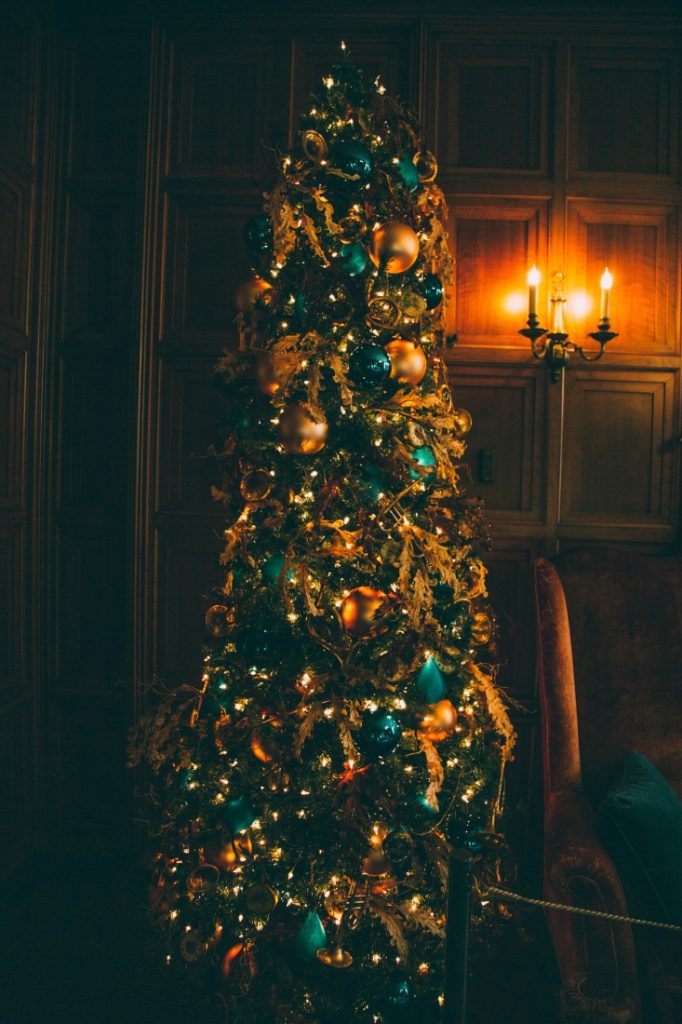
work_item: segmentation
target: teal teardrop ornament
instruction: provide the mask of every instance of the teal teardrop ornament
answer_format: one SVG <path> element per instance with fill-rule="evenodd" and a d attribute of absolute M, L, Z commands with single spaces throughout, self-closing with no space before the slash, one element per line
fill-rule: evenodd
<path fill-rule="evenodd" d="M 446 690 L 446 686 L 444 678 L 434 658 L 430 656 L 421 669 L 417 678 L 417 690 L 420 696 L 424 699 L 426 703 L 432 704 L 437 702 L 445 696 Z"/>
<path fill-rule="evenodd" d="M 315 912 L 310 912 L 296 935 L 295 946 L 297 955 L 308 960 L 316 960 L 317 951 L 326 945 L 326 934 L 319 915 Z"/>

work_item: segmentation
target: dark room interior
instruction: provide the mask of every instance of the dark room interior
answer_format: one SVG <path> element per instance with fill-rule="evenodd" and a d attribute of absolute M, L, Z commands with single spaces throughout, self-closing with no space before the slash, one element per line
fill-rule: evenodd
<path fill-rule="evenodd" d="M 682 739 L 682 552 L 680 546 L 681 371 L 682 9 L 676 2 L 575 3 L 436 0 L 325 4 L 260 2 L 36 4 L 5 0 L 0 21 L 0 759 L 4 772 L 1 1020 L 7 1024 L 250 1024 L 226 999 L 197 995 L 183 970 L 169 970 L 147 914 L 149 825 L 141 805 L 146 769 L 126 764 L 129 731 L 162 691 L 197 684 L 205 670 L 206 614 L 225 578 L 226 513 L 211 492 L 223 486 L 216 448 L 223 405 L 213 370 L 222 353 L 243 349 L 240 289 L 255 271 L 245 240 L 275 179 L 280 155 L 301 146 L 300 120 L 341 54 L 410 110 L 437 165 L 437 183 L 447 203 L 447 247 L 455 266 L 442 314 L 443 367 L 456 408 L 471 413 L 461 476 L 467 494 L 484 502 L 488 598 L 497 622 L 489 653 L 517 738 L 499 827 L 506 844 L 499 884 L 535 898 L 668 925 L 668 930 L 598 917 L 591 919 L 488 896 L 497 918 L 490 934 L 471 942 L 463 1009 L 447 998 L 442 1024 L 682 1024 Z M 646 895 L 610 846 L 602 817 L 616 769 L 657 791 L 634 830 L 645 839 Z M 262 1024 L 340 1024 L 340 1013 L 317 1014 L 301 1006 Z M 422 1009 L 379 1003 L 374 1024 L 400 1024 Z M 420 197 L 431 178 L 410 166 L 402 188 Z M 430 479 L 421 468 L 412 476 L 424 490 Z"/>

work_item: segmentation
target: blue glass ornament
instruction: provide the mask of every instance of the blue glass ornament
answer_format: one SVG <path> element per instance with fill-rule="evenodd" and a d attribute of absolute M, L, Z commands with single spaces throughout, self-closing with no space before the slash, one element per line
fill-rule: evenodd
<path fill-rule="evenodd" d="M 352 243 L 345 245 L 341 245 L 339 249 L 338 264 L 339 269 L 351 277 L 357 276 L 363 272 L 368 262 L 368 255 L 366 249 L 359 243 Z"/>
<path fill-rule="evenodd" d="M 285 555 L 281 552 L 277 552 L 268 558 L 264 564 L 262 570 L 264 578 L 272 583 L 278 583 L 280 579 L 284 566 L 285 560 Z M 291 581 L 295 574 L 295 568 L 290 568 L 287 573 L 287 580 Z"/>
<path fill-rule="evenodd" d="M 404 1011 L 412 1002 L 414 994 L 413 988 L 410 980 L 406 977 L 400 977 L 390 981 L 385 991 L 383 1000 L 385 1009 L 389 1016 L 394 1012 Z"/>
<path fill-rule="evenodd" d="M 250 253 L 254 255 L 262 255 L 270 252 L 273 244 L 273 232 L 271 222 L 266 214 L 260 214 L 247 221 L 244 227 L 244 236 L 245 242 Z"/>
<path fill-rule="evenodd" d="M 411 154 L 403 154 L 396 166 L 397 172 L 408 192 L 412 192 L 416 190 L 419 184 L 419 176 Z"/>
<path fill-rule="evenodd" d="M 457 623 L 461 627 L 469 618 L 469 606 L 467 602 L 455 601 L 453 588 L 442 582 L 433 587 L 435 602 L 433 611 L 437 619 L 443 624 L 453 626 Z"/>
<path fill-rule="evenodd" d="M 389 355 L 381 345 L 370 344 L 357 349 L 352 354 L 349 361 L 349 377 L 355 384 L 370 386 L 380 384 L 389 378 L 392 364 Z"/>
<path fill-rule="evenodd" d="M 224 820 L 232 832 L 236 834 L 245 830 L 255 821 L 257 816 L 251 805 L 246 797 L 244 795 L 229 801 L 224 805 L 221 814 Z"/>
<path fill-rule="evenodd" d="M 401 739 L 402 729 L 396 718 L 384 709 L 380 708 L 374 711 L 364 713 L 361 727 L 355 737 L 356 743 L 361 752 L 370 758 L 384 756 L 390 753 L 397 745 Z"/>
<path fill-rule="evenodd" d="M 413 460 L 421 466 L 428 468 L 437 465 L 437 459 L 432 449 L 428 446 L 423 446 L 414 450 L 412 454 Z M 425 481 L 430 480 L 434 474 L 423 475 L 410 467 L 408 471 L 413 480 L 421 479 Z"/>
<path fill-rule="evenodd" d="M 420 288 L 420 292 L 427 304 L 427 309 L 432 309 L 439 305 L 443 298 L 444 291 L 442 283 L 439 277 L 434 274 L 429 274 L 425 276 Z"/>
<path fill-rule="evenodd" d="M 334 166 L 348 174 L 359 175 L 360 181 L 365 182 L 371 177 L 373 166 L 372 156 L 363 144 L 353 141 L 340 142 L 333 148 L 332 157 Z"/>
<path fill-rule="evenodd" d="M 308 960 L 315 960 L 317 951 L 326 945 L 326 934 L 319 915 L 315 912 L 310 912 L 296 935 L 295 946 L 297 955 Z"/>
<path fill-rule="evenodd" d="M 424 825 L 431 822 L 439 816 L 440 812 L 436 810 L 427 798 L 425 794 L 420 794 L 413 800 L 412 807 L 413 816 L 417 823 Z"/>
<path fill-rule="evenodd" d="M 295 299 L 294 304 L 294 317 L 298 326 L 303 329 L 306 325 L 308 314 L 308 306 L 306 296 L 300 293 Z"/>
<path fill-rule="evenodd" d="M 385 492 L 384 475 L 380 469 L 371 465 L 363 465 L 361 472 L 362 489 L 373 502 L 379 501 L 381 495 Z"/>
<path fill-rule="evenodd" d="M 417 679 L 417 693 L 424 699 L 426 703 L 435 703 L 443 698 L 446 692 L 446 684 L 443 676 L 434 658 L 430 656 L 419 672 Z"/>

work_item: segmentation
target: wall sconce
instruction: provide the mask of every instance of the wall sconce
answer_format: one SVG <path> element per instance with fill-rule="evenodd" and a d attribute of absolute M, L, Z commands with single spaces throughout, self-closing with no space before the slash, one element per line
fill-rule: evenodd
<path fill-rule="evenodd" d="M 564 305 L 566 301 L 563 273 L 557 272 L 552 275 L 552 289 L 551 302 L 552 308 L 551 329 L 541 327 L 537 312 L 537 297 L 540 274 L 534 264 L 527 276 L 529 297 L 527 327 L 518 332 L 529 339 L 533 356 L 538 359 L 544 359 L 552 382 L 558 381 L 571 353 L 577 353 L 584 360 L 589 362 L 598 360 L 604 354 L 606 343 L 619 335 L 610 330 L 609 310 L 610 294 L 613 278 L 609 270 L 605 269 L 600 281 L 601 289 L 600 316 L 597 330 L 589 334 L 600 346 L 599 351 L 592 354 L 586 353 L 583 348 L 571 340 L 564 326 Z"/>

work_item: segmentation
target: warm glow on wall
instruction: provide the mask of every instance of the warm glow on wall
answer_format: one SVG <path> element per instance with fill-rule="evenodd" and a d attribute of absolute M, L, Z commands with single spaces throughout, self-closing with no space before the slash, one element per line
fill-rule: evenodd
<path fill-rule="evenodd" d="M 525 292 L 521 291 L 507 293 L 503 299 L 502 305 L 505 311 L 510 315 L 517 316 L 521 314 L 525 311 L 527 302 L 527 296 Z"/>
<path fill-rule="evenodd" d="M 578 321 L 586 319 L 592 310 L 594 305 L 593 298 L 584 290 L 577 290 L 570 293 L 567 297 L 567 310 L 573 320 Z"/>

